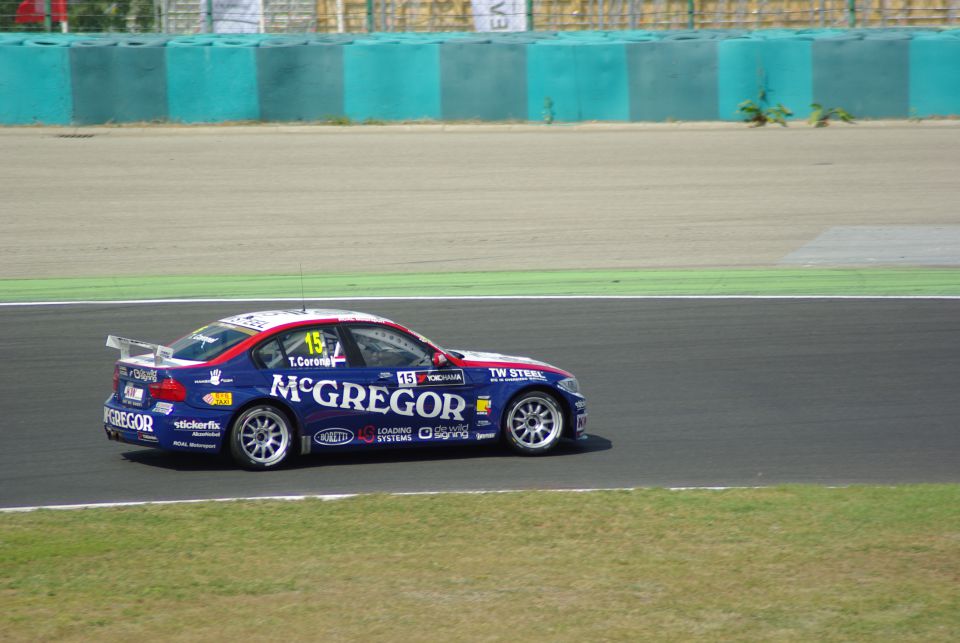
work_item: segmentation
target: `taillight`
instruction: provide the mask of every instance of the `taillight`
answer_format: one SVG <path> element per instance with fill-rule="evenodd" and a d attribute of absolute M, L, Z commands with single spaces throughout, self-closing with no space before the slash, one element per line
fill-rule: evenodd
<path fill-rule="evenodd" d="M 114 393 L 117 393 L 118 389 L 119 381 L 119 370 L 117 365 L 115 367 L 112 380 Z"/>
<path fill-rule="evenodd" d="M 183 385 L 171 378 L 168 378 L 158 383 L 154 383 L 149 385 L 150 394 L 154 399 L 175 402 L 186 400 L 186 390 Z"/>

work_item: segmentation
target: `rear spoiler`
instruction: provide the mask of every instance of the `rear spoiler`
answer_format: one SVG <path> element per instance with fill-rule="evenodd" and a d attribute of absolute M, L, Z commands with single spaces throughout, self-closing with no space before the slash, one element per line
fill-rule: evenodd
<path fill-rule="evenodd" d="M 121 354 L 121 360 L 127 360 L 130 356 L 130 348 L 135 347 L 142 348 L 150 351 L 153 355 L 156 367 L 163 365 L 163 360 L 172 358 L 174 351 L 169 347 L 116 336 L 108 335 L 106 342 L 107 347 L 119 349 Z"/>

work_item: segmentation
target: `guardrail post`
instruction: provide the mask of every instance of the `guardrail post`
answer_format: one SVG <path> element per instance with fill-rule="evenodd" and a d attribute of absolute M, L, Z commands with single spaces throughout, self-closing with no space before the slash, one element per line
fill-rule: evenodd
<path fill-rule="evenodd" d="M 533 4 L 533 0 L 526 0 L 526 31 L 534 31 L 534 21 Z"/>
<path fill-rule="evenodd" d="M 848 24 L 850 28 L 856 28 L 856 0 L 848 0 Z"/>
<path fill-rule="evenodd" d="M 51 0 L 44 0 L 44 27 L 46 32 L 52 32 Z"/>
<path fill-rule="evenodd" d="M 371 34 L 374 30 L 374 22 L 375 18 L 374 13 L 374 0 L 367 0 L 366 5 L 366 20 L 367 32 Z"/>
<path fill-rule="evenodd" d="M 205 4 L 206 8 L 206 14 L 205 27 L 207 33 L 213 33 L 214 29 L 213 6 L 213 0 L 206 0 Z"/>
<path fill-rule="evenodd" d="M 688 0 L 688 29 L 693 30 L 695 29 L 695 0 Z"/>

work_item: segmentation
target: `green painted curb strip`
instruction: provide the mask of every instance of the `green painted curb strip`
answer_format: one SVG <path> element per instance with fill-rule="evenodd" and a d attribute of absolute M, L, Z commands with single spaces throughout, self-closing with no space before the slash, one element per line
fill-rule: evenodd
<path fill-rule="evenodd" d="M 618 270 L 387 274 L 307 275 L 302 278 L 305 298 L 384 296 L 601 295 L 960 295 L 960 269 L 897 268 L 893 269 L 746 269 L 686 270 Z M 300 277 L 296 275 L 175 276 L 21 279 L 0 280 L 0 302 L 192 298 L 299 298 L 301 293 Z"/>

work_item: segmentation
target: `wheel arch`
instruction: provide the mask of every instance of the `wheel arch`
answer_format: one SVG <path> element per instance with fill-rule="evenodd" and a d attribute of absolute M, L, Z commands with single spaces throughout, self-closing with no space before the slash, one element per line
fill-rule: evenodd
<path fill-rule="evenodd" d="M 230 417 L 226 433 L 221 441 L 220 454 L 226 453 L 229 449 L 230 437 L 234 423 L 240 415 L 250 408 L 257 406 L 268 406 L 276 409 L 282 413 L 290 423 L 293 434 L 292 438 L 294 453 L 300 454 L 300 438 L 303 428 L 299 417 L 290 406 L 274 398 L 268 397 L 255 397 L 239 406 Z"/>
<path fill-rule="evenodd" d="M 502 435 L 504 431 L 504 422 L 506 418 L 505 412 L 517 398 L 525 394 L 535 391 L 545 393 L 554 399 L 557 403 L 563 415 L 563 428 L 561 434 L 561 438 L 575 438 L 575 428 L 573 425 L 573 410 L 567 400 L 555 390 L 548 386 L 540 384 L 530 384 L 522 387 L 513 392 L 507 399 L 507 401 L 500 413 L 499 422 L 499 429 Z"/>

